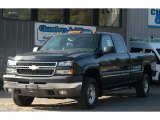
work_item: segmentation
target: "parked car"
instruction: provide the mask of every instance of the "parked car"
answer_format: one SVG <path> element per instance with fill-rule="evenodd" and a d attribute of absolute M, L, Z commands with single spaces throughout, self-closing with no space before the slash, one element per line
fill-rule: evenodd
<path fill-rule="evenodd" d="M 71 32 L 67 34 L 63 34 L 55 35 L 49 40 L 36 52 L 32 52 L 23 54 L 9 59 L 6 70 L 6 74 L 3 75 L 4 89 L 8 92 L 12 94 L 13 100 L 16 105 L 21 106 L 27 106 L 32 104 L 34 97 L 43 98 L 72 98 L 77 100 L 79 105 L 83 108 L 87 108 L 91 109 L 96 107 L 98 101 L 98 97 L 105 95 L 108 91 L 117 90 L 125 88 L 135 87 L 136 89 L 137 96 L 141 97 L 145 97 L 149 95 L 150 85 L 150 81 L 152 78 L 152 67 L 154 70 L 155 62 L 155 56 L 151 53 L 129 53 L 126 47 L 122 37 L 118 34 L 104 32 L 90 33 L 85 33 Z"/>
<path fill-rule="evenodd" d="M 149 39 L 145 38 L 133 38 L 132 40 L 131 38 L 130 45 L 130 50 L 131 52 L 135 52 L 150 53 L 154 53 L 154 54 L 156 57 L 156 68 L 153 72 L 152 76 L 152 80 L 160 83 L 160 38 Z"/>

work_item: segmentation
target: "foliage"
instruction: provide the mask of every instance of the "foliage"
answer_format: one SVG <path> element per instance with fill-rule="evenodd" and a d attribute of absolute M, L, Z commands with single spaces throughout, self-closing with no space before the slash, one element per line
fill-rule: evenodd
<path fill-rule="evenodd" d="M 61 9 L 39 9 L 38 16 L 38 20 L 44 22 L 49 22 L 58 23 L 62 23 L 63 21 L 63 10 Z"/>
<path fill-rule="evenodd" d="M 89 9 L 71 9 L 70 12 L 70 23 L 75 24 L 80 24 L 91 25 L 92 23 L 92 16 L 91 18 L 92 14 L 92 11 Z"/>
<path fill-rule="evenodd" d="M 100 9 L 99 12 L 99 22 L 100 26 L 117 26 L 118 28 L 119 24 L 120 10 L 118 9 Z"/>

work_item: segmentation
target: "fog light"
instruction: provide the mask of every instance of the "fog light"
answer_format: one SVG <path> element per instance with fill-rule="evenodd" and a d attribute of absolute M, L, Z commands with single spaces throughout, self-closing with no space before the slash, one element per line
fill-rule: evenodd
<path fill-rule="evenodd" d="M 62 95 L 67 95 L 67 91 L 65 90 L 59 90 L 59 94 Z"/>
<path fill-rule="evenodd" d="M 12 74 L 16 74 L 16 69 L 14 68 L 6 68 L 6 73 Z"/>
<path fill-rule="evenodd" d="M 7 92 L 8 90 L 8 92 L 12 92 L 12 89 L 8 88 Z"/>

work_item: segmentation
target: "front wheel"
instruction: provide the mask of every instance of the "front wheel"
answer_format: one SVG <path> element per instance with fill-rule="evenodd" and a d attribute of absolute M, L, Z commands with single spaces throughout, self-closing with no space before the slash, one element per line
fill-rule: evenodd
<path fill-rule="evenodd" d="M 98 87 L 97 83 L 94 78 L 89 77 L 85 77 L 87 78 L 84 78 L 84 82 L 83 83 L 81 95 L 78 99 L 78 103 L 81 108 L 85 108 L 86 110 L 86 108 L 91 109 L 95 108 L 97 104 L 98 100 Z"/>
<path fill-rule="evenodd" d="M 25 96 L 13 95 L 12 98 L 13 96 L 13 100 L 16 105 L 21 106 L 27 106 L 31 105 L 34 99 L 34 97 Z"/>
<path fill-rule="evenodd" d="M 150 76 L 149 78 L 148 74 L 144 74 L 142 77 L 142 79 L 137 82 L 136 86 L 136 90 L 137 96 L 142 97 L 147 97 L 149 95 L 150 85 Z"/>

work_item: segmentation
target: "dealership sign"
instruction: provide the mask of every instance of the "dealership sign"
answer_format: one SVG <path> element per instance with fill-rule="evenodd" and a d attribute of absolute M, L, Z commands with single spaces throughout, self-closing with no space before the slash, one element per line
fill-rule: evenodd
<path fill-rule="evenodd" d="M 68 33 L 66 32 L 76 30 L 80 31 L 87 32 L 92 32 L 96 31 L 96 27 L 88 26 L 74 25 L 58 24 L 52 24 L 44 23 L 36 22 L 35 25 L 35 45 L 40 46 L 42 46 L 45 42 L 47 40 L 53 36 L 55 34 L 60 33 L 58 32 L 63 33 Z"/>
<path fill-rule="evenodd" d="M 148 12 L 148 26 L 151 27 L 160 27 L 160 9 L 149 9 Z"/>

